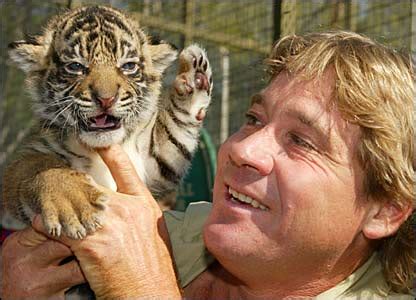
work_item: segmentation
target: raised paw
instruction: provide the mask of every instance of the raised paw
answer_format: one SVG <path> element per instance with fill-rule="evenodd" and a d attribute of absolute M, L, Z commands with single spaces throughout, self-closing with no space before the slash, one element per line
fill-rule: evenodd
<path fill-rule="evenodd" d="M 97 189 L 86 174 L 70 170 L 62 170 L 57 169 L 49 171 L 40 178 L 42 187 L 39 196 L 42 217 L 45 227 L 49 233 L 54 236 L 60 236 L 62 232 L 69 237 L 73 239 L 83 239 L 88 233 L 92 233 L 102 226 L 103 222 L 103 211 L 106 206 L 107 196 Z"/>
<path fill-rule="evenodd" d="M 206 92 L 209 97 L 211 95 L 213 83 L 212 76 L 212 72 L 208 58 L 204 50 L 197 45 L 193 44 L 182 51 L 179 57 L 179 68 L 178 75 L 175 81 L 175 88 L 178 94 L 178 95 L 185 96 L 191 95 L 195 92 L 202 91 Z"/>
<path fill-rule="evenodd" d="M 212 72 L 208 58 L 204 50 L 195 44 L 184 49 L 179 56 L 179 65 L 178 74 L 173 85 L 173 92 L 171 95 L 172 110 L 181 114 L 189 115 L 191 119 L 200 123 L 205 117 L 207 109 L 210 103 L 213 86 Z"/>

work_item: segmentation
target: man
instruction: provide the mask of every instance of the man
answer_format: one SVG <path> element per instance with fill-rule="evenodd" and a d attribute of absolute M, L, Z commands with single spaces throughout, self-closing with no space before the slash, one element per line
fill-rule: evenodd
<path fill-rule="evenodd" d="M 176 299 L 181 297 L 176 286 L 168 250 L 171 244 L 185 299 L 275 299 L 313 297 L 320 299 L 384 297 L 411 299 L 414 259 L 413 240 L 410 219 L 414 206 L 414 171 L 412 165 L 414 139 L 413 72 L 409 58 L 357 34 L 344 32 L 328 32 L 300 37 L 294 36 L 284 38 L 274 46 L 268 62 L 271 78 L 267 88 L 252 97 L 252 104 L 247 113 L 247 122 L 220 148 L 212 209 L 203 204 L 192 204 L 184 214 L 169 211 L 163 217 L 149 193 L 143 187 L 125 155 L 116 147 L 101 151 L 102 158 L 108 165 L 119 188 L 119 193 L 107 192 L 112 197 L 107 212 L 107 222 L 103 229 L 81 241 L 60 238 L 60 243 L 48 240 L 44 242 L 41 234 L 29 229 L 6 240 L 3 252 L 3 297 L 7 299 L 27 296 L 60 297 L 65 289 L 87 279 L 98 297 L 109 298 L 155 297 Z M 72 263 L 60 266 L 59 262 L 72 253 L 76 255 L 83 273 Z M 35 218 L 34 225 L 36 230 L 44 233 L 41 222 Z M 60 270 L 66 270 L 59 280 L 53 280 Z M 34 236 L 42 241 L 28 243 Z M 24 294 L 16 292 L 29 285 Z M 165 222 L 171 238 L 168 242 Z"/>

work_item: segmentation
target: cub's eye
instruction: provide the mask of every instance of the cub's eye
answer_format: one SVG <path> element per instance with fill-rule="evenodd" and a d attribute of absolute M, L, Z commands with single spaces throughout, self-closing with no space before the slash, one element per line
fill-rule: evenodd
<path fill-rule="evenodd" d="M 70 63 L 65 66 L 65 70 L 69 73 L 76 74 L 82 74 L 86 69 L 86 67 L 80 63 L 76 62 L 71 62 L 73 63 Z"/>
<path fill-rule="evenodd" d="M 128 62 L 124 64 L 119 68 L 124 72 L 122 73 L 129 74 L 133 74 L 137 72 L 138 68 L 138 64 L 134 62 Z"/>

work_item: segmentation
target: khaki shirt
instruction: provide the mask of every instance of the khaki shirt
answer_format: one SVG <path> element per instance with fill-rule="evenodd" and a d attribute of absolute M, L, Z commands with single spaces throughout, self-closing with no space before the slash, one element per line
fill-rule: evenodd
<path fill-rule="evenodd" d="M 172 245 L 173 254 L 182 288 L 187 285 L 207 268 L 214 261 L 214 257 L 205 248 L 202 236 L 202 229 L 204 224 L 211 209 L 211 203 L 205 202 L 196 202 L 190 204 L 185 212 L 171 211 L 163 212 L 168 229 Z M 375 253 L 369 260 L 351 275 L 334 287 L 314 298 L 318 300 L 349 299 L 386 299 L 409 300 L 414 299 L 414 295 L 394 294 L 389 294 L 387 284 L 382 274 L 382 267 Z"/>

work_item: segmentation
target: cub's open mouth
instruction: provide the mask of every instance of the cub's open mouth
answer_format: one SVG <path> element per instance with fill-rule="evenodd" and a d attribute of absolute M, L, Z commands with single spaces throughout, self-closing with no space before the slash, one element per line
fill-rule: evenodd
<path fill-rule="evenodd" d="M 108 114 L 102 114 L 100 115 L 99 115 L 89 119 L 87 124 L 85 124 L 84 128 L 88 131 L 107 131 L 114 130 L 120 128 L 121 124 L 120 119 Z"/>

